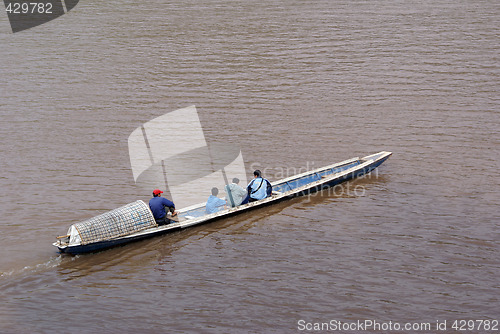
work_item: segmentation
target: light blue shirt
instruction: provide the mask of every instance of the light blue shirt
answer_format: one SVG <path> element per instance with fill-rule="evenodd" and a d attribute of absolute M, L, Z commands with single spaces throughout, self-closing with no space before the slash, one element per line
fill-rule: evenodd
<path fill-rule="evenodd" d="M 270 182 L 266 180 L 261 177 L 258 177 L 251 181 L 246 189 L 250 188 L 250 197 L 254 199 L 258 200 L 266 198 L 268 194 L 267 195 L 268 182 Z"/>
<path fill-rule="evenodd" d="M 206 213 L 209 214 L 217 212 L 223 209 L 226 202 L 223 200 L 215 196 L 211 195 L 210 196 L 207 201 L 206 206 Z"/>

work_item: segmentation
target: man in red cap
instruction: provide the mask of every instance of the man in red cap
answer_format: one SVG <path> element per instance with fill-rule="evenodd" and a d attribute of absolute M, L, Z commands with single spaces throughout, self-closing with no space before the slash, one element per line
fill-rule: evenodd
<path fill-rule="evenodd" d="M 175 210 L 175 206 L 173 202 L 165 198 L 161 197 L 162 191 L 156 188 L 153 192 L 153 198 L 149 201 L 149 205 L 155 219 L 158 225 L 165 225 L 171 223 L 167 216 L 167 211 L 171 212 L 173 217 L 177 215 L 177 213 Z M 166 212 L 166 208 L 168 209 Z"/>

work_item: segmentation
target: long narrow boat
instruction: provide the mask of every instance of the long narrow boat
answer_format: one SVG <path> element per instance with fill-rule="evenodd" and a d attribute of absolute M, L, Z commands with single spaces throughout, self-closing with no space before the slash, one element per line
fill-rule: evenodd
<path fill-rule="evenodd" d="M 140 200 L 82 222 L 71 225 L 67 235 L 59 237 L 53 244 L 61 253 L 78 254 L 97 251 L 138 240 L 209 222 L 234 215 L 294 197 L 316 192 L 371 172 L 391 156 L 392 152 L 381 152 L 361 158 L 354 158 L 345 161 L 292 176 L 278 181 L 272 182 L 273 192 L 271 196 L 264 199 L 235 207 L 226 209 L 210 214 L 205 214 L 205 202 L 178 210 L 178 221 L 168 225 L 158 226 L 147 204 Z"/>

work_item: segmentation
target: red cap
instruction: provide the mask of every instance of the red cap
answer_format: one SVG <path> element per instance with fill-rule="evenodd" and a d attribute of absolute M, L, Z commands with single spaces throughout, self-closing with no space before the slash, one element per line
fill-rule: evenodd
<path fill-rule="evenodd" d="M 158 195 L 159 194 L 164 192 L 158 189 L 155 189 L 153 192 L 154 195 Z"/>

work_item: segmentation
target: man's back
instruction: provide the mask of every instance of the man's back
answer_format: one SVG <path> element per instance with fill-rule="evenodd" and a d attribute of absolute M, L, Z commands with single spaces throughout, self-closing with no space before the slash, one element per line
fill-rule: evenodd
<path fill-rule="evenodd" d="M 269 194 L 268 188 L 272 187 L 271 186 L 270 182 L 268 180 L 261 177 L 258 177 L 253 180 L 250 183 L 247 188 L 248 190 L 249 188 L 250 197 L 251 199 L 258 200 L 266 198 Z"/>
<path fill-rule="evenodd" d="M 206 213 L 208 214 L 217 212 L 223 209 L 226 202 L 223 200 L 211 194 L 207 201 L 206 206 Z"/>
<path fill-rule="evenodd" d="M 241 187 L 234 183 L 230 183 L 232 184 L 226 185 L 226 192 L 228 195 L 228 204 L 232 204 L 231 202 L 231 198 L 234 203 L 233 207 L 241 204 L 246 196 L 247 196 L 247 192 Z"/>
<path fill-rule="evenodd" d="M 165 206 L 170 207 L 175 207 L 174 203 L 163 197 L 154 197 L 149 200 L 149 205 L 154 217 L 156 220 L 164 218 L 166 215 Z"/>

